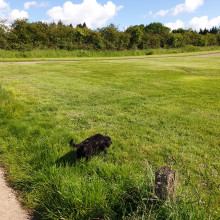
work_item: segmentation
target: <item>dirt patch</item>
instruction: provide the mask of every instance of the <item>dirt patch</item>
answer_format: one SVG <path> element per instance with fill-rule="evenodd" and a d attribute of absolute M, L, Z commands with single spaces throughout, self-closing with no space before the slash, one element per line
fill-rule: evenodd
<path fill-rule="evenodd" d="M 80 60 L 64 61 L 66 60 L 52 60 L 48 61 L 30 61 L 12 62 L 0 62 L 0 64 L 33 64 L 50 63 L 69 63 L 80 62 Z M 153 57 L 131 58 L 127 58 L 119 59 L 119 61 L 122 60 L 151 60 L 160 59 L 164 59 L 181 58 L 179 57 L 171 56 L 173 57 Z M 214 54 L 206 54 L 202 55 L 184 56 L 182 57 L 207 57 L 216 56 L 220 56 L 220 53 L 216 53 Z M 117 59 L 109 59 L 105 61 L 117 61 Z"/>
<path fill-rule="evenodd" d="M 12 64 L 10 63 L 17 64 L 34 64 L 49 63 L 72 63 L 77 61 L 67 61 L 63 60 L 65 61 L 59 61 L 55 60 L 53 61 L 28 61 L 14 62 L 15 61 L 11 62 L 0 62 L 0 64 Z"/>
<path fill-rule="evenodd" d="M 210 54 L 198 55 L 195 57 L 205 57 L 216 56 L 220 56 L 220 53 L 215 53 L 217 54 Z"/>
<path fill-rule="evenodd" d="M 5 176 L 4 170 L 0 167 L 0 219 L 3 220 L 30 220 L 31 218 L 29 214 L 21 208 L 21 206 L 17 199 L 16 194 L 6 183 L 4 176 Z"/>

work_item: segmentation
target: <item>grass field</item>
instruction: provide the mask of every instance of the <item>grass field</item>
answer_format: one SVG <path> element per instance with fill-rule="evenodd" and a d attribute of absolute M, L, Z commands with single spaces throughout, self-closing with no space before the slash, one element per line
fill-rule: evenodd
<path fill-rule="evenodd" d="M 170 59 L 146 60 L 126 60 L 90 59 L 68 63 L 18 64 L 0 64 L 0 161 L 8 172 L 8 179 L 14 188 L 20 191 L 20 196 L 25 206 L 33 209 L 40 219 L 87 219 L 92 218 L 115 219 L 216 219 L 220 216 L 219 209 L 220 195 L 219 190 L 220 152 L 219 148 L 220 118 L 220 58 L 216 57 L 183 57 Z M 179 186 L 177 192 L 177 199 L 173 202 L 169 201 L 157 206 L 151 206 L 148 201 L 153 192 L 154 172 L 158 167 L 168 165 L 179 172 Z M 76 151 L 69 147 L 69 142 L 72 137 L 77 144 L 97 132 L 111 137 L 113 143 L 109 149 L 106 156 L 102 153 L 97 154 L 87 163 L 84 158 L 74 166 L 73 159 Z"/>

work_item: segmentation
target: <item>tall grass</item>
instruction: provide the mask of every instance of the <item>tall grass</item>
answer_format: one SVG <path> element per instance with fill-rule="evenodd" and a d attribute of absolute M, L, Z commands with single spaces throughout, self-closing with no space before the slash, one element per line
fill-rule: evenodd
<path fill-rule="evenodd" d="M 183 58 L 152 60 L 106 60 L 69 63 L 19 64 L 0 64 L 0 76 L 1 80 L 0 95 L 0 160 L 8 172 L 8 179 L 15 189 L 19 190 L 24 205 L 33 209 L 40 219 L 87 219 L 92 218 L 115 219 L 214 219 L 219 217 L 219 136 L 219 70 L 220 62 L 218 57 L 181 57 Z M 150 199 L 153 194 L 155 169 L 163 165 L 168 165 L 179 172 L 179 185 L 175 202 L 168 201 L 159 205 L 153 205 Z M 69 147 L 69 141 L 72 137 L 77 144 L 95 133 L 100 133 L 110 136 L 113 142 L 106 155 L 98 152 L 88 163 L 84 158 L 74 165 L 73 160 L 76 151 Z"/>
<path fill-rule="evenodd" d="M 0 50 L 0 58 L 61 58 L 82 57 L 114 57 L 135 56 L 155 55 L 168 54 L 172 54 L 190 52 L 195 52 L 210 51 L 219 50 L 220 47 L 215 46 L 209 47 L 202 47 L 188 46 L 184 46 L 186 47 L 171 49 L 159 49 L 139 50 L 135 50 L 113 51 L 106 51 L 84 50 L 75 50 L 73 51 L 49 49 L 43 50 L 37 49 L 30 51 L 26 51 Z"/>

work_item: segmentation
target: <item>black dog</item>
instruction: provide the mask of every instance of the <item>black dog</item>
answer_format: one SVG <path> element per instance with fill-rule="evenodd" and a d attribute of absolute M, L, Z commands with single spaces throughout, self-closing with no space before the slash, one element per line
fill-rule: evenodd
<path fill-rule="evenodd" d="M 74 144 L 73 139 L 71 139 L 70 144 L 70 146 L 78 148 L 77 149 L 76 156 L 76 160 L 82 158 L 82 157 L 86 157 L 87 162 L 88 160 L 91 156 L 92 156 L 94 151 L 96 151 L 100 150 L 105 152 L 103 153 L 107 153 L 106 148 L 107 147 L 109 147 L 112 143 L 110 137 L 101 135 L 102 134 L 97 134 L 95 135 L 90 137 L 85 140 L 79 144 Z"/>

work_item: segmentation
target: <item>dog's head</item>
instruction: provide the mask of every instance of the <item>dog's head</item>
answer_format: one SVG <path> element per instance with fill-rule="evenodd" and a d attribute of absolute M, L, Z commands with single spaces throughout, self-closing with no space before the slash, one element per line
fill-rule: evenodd
<path fill-rule="evenodd" d="M 72 138 L 70 142 L 71 143 L 69 143 L 71 147 L 76 147 L 76 143 L 75 145 Z"/>
<path fill-rule="evenodd" d="M 105 143 L 108 148 L 111 144 L 112 144 L 111 139 L 110 137 L 106 136 L 105 137 Z"/>

